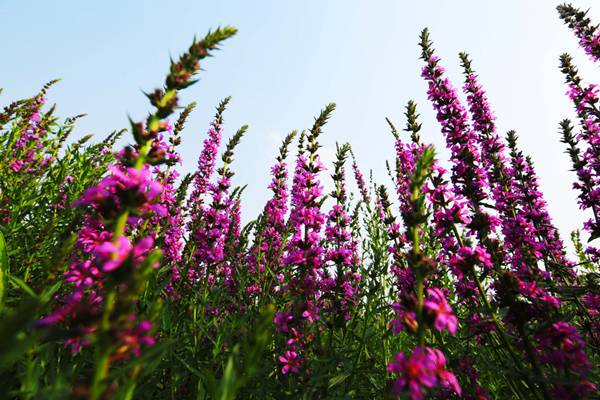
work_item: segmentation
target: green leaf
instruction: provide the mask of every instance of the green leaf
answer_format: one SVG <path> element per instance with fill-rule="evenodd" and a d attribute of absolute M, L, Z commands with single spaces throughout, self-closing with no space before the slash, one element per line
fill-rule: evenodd
<path fill-rule="evenodd" d="M 13 276 L 9 276 L 9 280 L 11 284 L 15 287 L 19 287 L 32 297 L 36 298 L 38 297 L 36 293 L 22 280 L 18 278 Z"/>
<path fill-rule="evenodd" d="M 595 229 L 591 234 L 588 240 L 588 244 L 589 243 L 599 238 L 600 236 L 600 229 Z"/>
<path fill-rule="evenodd" d="M 7 249 L 6 242 L 1 231 L 0 233 L 0 312 L 2 311 L 4 303 L 4 299 L 6 294 L 6 287 L 8 272 L 8 254 Z"/>
<path fill-rule="evenodd" d="M 20 303 L 16 309 L 4 315 L 0 319 L 0 370 L 10 365 L 18 359 L 24 356 L 27 350 L 33 346 L 38 341 L 39 337 L 36 333 L 24 333 L 30 328 L 37 318 L 40 306 L 38 299 L 28 299 Z"/>
<path fill-rule="evenodd" d="M 236 395 L 237 389 L 239 385 L 237 374 L 234 365 L 233 355 L 230 355 L 221 381 L 219 393 L 219 400 L 231 400 L 235 399 Z"/>
<path fill-rule="evenodd" d="M 329 381 L 328 387 L 331 388 L 341 383 L 347 379 L 351 374 L 349 373 L 343 373 L 336 376 L 332 377 Z"/>

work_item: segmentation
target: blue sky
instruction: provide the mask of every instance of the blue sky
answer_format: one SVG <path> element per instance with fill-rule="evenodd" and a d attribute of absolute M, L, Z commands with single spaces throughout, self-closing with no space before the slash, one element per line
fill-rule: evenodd
<path fill-rule="evenodd" d="M 2 55 L 0 59 L 0 83 L 3 103 L 33 94 L 47 81 L 56 77 L 63 80 L 50 91 L 49 101 L 58 103 L 58 113 L 65 117 L 87 112 L 88 116 L 78 123 L 77 136 L 92 133 L 102 136 L 113 130 L 127 126 L 127 115 L 142 119 L 149 107 L 142 93 L 162 83 L 171 56 L 176 57 L 189 46 L 194 35 L 202 36 L 209 28 L 229 24 L 239 28 L 239 35 L 227 42 L 220 53 L 205 63 L 200 82 L 181 95 L 184 103 L 195 101 L 199 103 L 187 126 L 182 147 L 184 173 L 193 170 L 209 121 L 219 100 L 229 95 L 233 98 L 224 120 L 228 135 L 245 123 L 251 126 L 235 157 L 236 183 L 249 185 L 244 198 L 246 218 L 256 216 L 267 197 L 268 172 L 280 140 L 289 130 L 310 127 L 312 119 L 327 102 L 336 102 L 338 107 L 323 136 L 323 155 L 326 161 L 333 158 L 335 142 L 351 142 L 365 172 L 371 169 L 379 180 L 386 183 L 385 160 L 393 158 L 393 141 L 383 117 L 388 117 L 401 126 L 404 105 L 410 98 L 418 102 L 423 124 L 423 139 L 442 147 L 443 140 L 425 95 L 426 87 L 420 76 L 418 36 L 423 27 L 429 27 L 438 53 L 456 85 L 462 82 L 457 52 L 468 51 L 492 101 L 500 130 L 517 129 L 524 149 L 534 159 L 551 212 L 564 237 L 585 218 L 577 208 L 568 159 L 559 140 L 557 124 L 564 117 L 573 115 L 558 67 L 558 56 L 566 51 L 572 54 L 586 79 L 599 82 L 599 71 L 577 48 L 576 40 L 558 19 L 555 9 L 559 1 L 545 0 L 463 1 L 340 0 L 268 1 L 107 1 L 99 2 L 61 1 L 45 2 L 0 0 Z M 594 0 L 575 0 L 572 4 L 591 9 L 591 16 L 600 23 L 600 3 Z"/>

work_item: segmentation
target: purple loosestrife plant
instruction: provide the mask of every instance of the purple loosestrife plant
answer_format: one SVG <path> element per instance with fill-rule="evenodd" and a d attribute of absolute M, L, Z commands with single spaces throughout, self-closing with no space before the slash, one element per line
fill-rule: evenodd
<path fill-rule="evenodd" d="M 352 158 L 352 168 L 355 181 L 360 193 L 362 201 L 366 204 L 370 204 L 371 200 L 367 186 L 365 182 L 364 176 L 358 165 L 355 157 L 352 151 L 350 150 Z"/>
<path fill-rule="evenodd" d="M 357 271 L 360 262 L 357 239 L 353 238 L 350 230 L 351 218 L 348 213 L 345 170 L 344 166 L 350 150 L 349 143 L 337 147 L 337 153 L 332 178 L 335 186 L 330 195 L 335 201 L 327 216 L 325 231 L 325 245 L 326 249 L 325 260 L 330 266 L 324 268 L 324 275 L 320 284 L 323 295 L 325 311 L 332 316 L 334 325 L 343 326 L 343 321 L 350 320 L 351 314 L 358 301 L 360 295 L 359 290 L 360 275 Z"/>
<path fill-rule="evenodd" d="M 182 259 L 183 239 L 184 232 L 183 227 L 184 215 L 185 209 L 181 207 L 182 199 L 178 197 L 176 182 L 180 174 L 169 165 L 164 172 L 157 166 L 154 172 L 158 175 L 163 187 L 160 203 L 166 210 L 166 215 L 163 221 L 153 221 L 152 226 L 165 225 L 163 233 L 159 238 L 164 248 L 164 253 L 165 261 L 170 264 L 172 268 L 176 269 L 179 265 Z M 189 115 L 196 106 L 196 103 L 192 103 L 185 107 L 172 130 L 169 125 L 167 131 L 169 134 L 169 146 L 166 150 L 168 159 L 174 162 L 181 163 L 181 159 L 175 149 L 181 142 L 180 132 L 183 130 L 185 123 Z M 189 183 L 189 178 L 185 177 L 182 182 L 182 186 L 184 193 Z"/>
<path fill-rule="evenodd" d="M 596 62 L 600 61 L 600 30 L 598 25 L 593 25 L 590 19 L 587 15 L 587 11 L 582 11 L 569 4 L 562 4 L 557 7 L 558 12 L 560 17 L 575 34 L 580 41 L 579 43 L 582 48 L 591 59 Z"/>
<path fill-rule="evenodd" d="M 511 150 L 511 166 L 506 156 L 506 148 L 501 138 L 496 132 L 494 118 L 485 93 L 478 81 L 478 77 L 471 68 L 471 62 L 466 53 L 461 53 L 460 57 L 466 78 L 464 88 L 480 146 L 494 204 L 501 220 L 505 251 L 504 258 L 508 258 L 514 270 L 519 271 L 527 270 L 537 263 L 537 258 L 543 257 L 546 269 L 564 283 L 575 276 L 572 263 L 566 259 L 564 246 L 550 218 L 531 163 L 515 150 Z M 546 272 L 539 270 L 544 279 L 548 277 Z"/>
<path fill-rule="evenodd" d="M 460 57 L 466 78 L 464 88 L 477 135 L 477 139 L 480 145 L 482 157 L 495 207 L 502 219 L 502 230 L 505 235 L 506 250 L 512 255 L 513 266 L 518 269 L 522 268 L 523 259 L 519 258 L 523 251 L 519 247 L 539 249 L 539 253 L 545 257 L 547 266 L 554 267 L 558 264 L 567 264 L 562 243 L 555 229 L 552 225 L 541 193 L 536 191 L 537 196 L 526 195 L 520 199 L 516 199 L 516 194 L 523 191 L 515 191 L 515 185 L 519 185 L 514 174 L 518 172 L 511 168 L 505 155 L 506 149 L 502 140 L 496 132 L 495 118 L 488 103 L 487 97 L 471 67 L 471 62 L 466 53 L 461 53 Z M 537 213 L 521 211 L 526 207 L 537 210 Z M 531 181 L 537 188 L 537 182 Z M 534 201 L 538 204 L 529 204 Z M 534 178 L 526 175 L 530 179 Z"/>
<path fill-rule="evenodd" d="M 595 193 L 596 180 L 594 171 L 590 168 L 587 160 L 582 157 L 581 151 L 578 145 L 578 140 L 573 131 L 573 126 L 570 120 L 565 119 L 560 122 L 562 137 L 561 141 L 569 146 L 567 151 L 570 157 L 572 165 L 577 177 L 578 181 L 573 183 L 573 188 L 579 191 L 578 202 L 581 209 L 590 209 L 594 216 L 586 222 L 584 226 L 587 231 L 595 232 L 600 221 L 600 205 L 596 199 L 597 195 Z M 595 247 L 587 246 L 586 250 L 593 259 L 599 259 Z"/>
<path fill-rule="evenodd" d="M 450 151 L 452 164 L 451 179 L 457 194 L 464 197 L 471 213 L 471 221 L 469 226 L 472 232 L 477 234 L 478 238 L 485 241 L 491 233 L 496 231 L 499 221 L 482 208 L 482 202 L 488 198 L 488 185 L 482 163 L 476 135 L 469 125 L 467 113 L 459 100 L 457 91 L 452 85 L 448 78 L 444 78 L 445 69 L 438 64 L 440 60 L 434 53 L 427 28 L 421 34 L 422 59 L 427 63 L 422 71 L 422 75 L 428 85 L 428 97 L 432 104 L 446 140 L 446 145 Z"/>
<path fill-rule="evenodd" d="M 424 147 L 417 143 L 404 143 L 391 121 L 387 120 L 395 139 L 396 161 L 396 172 L 393 178 L 401 214 L 406 228 L 410 222 L 403 218 L 408 217 L 412 206 L 410 202 L 410 177 L 414 173 L 416 160 L 422 155 Z M 391 272 L 394 274 L 398 295 L 411 297 L 416 280 L 415 272 L 407 266 L 405 253 L 408 240 L 405 232 L 401 233 L 399 225 L 392 221 L 389 201 L 385 192 L 381 189 L 379 193 L 384 207 L 389 231 L 390 238 L 394 244 L 391 248 L 394 262 L 390 268 Z M 393 309 L 405 317 L 414 315 L 414 311 L 409 311 L 407 315 L 400 311 L 404 308 L 396 304 Z M 397 320 L 393 320 L 396 331 L 400 326 Z"/>
<path fill-rule="evenodd" d="M 589 279 L 591 270 L 595 268 L 600 258 L 600 251 L 589 243 L 597 239 L 600 234 L 599 184 L 600 180 L 600 115 L 598 89 L 595 84 L 585 85 L 570 55 L 564 53 L 560 58 L 560 67 L 569 88 L 567 94 L 575 107 L 580 129 L 578 134 L 573 134 L 574 127 L 568 119 L 561 121 L 562 140 L 568 147 L 567 151 L 578 180 L 572 186 L 579 192 L 578 202 L 581 209 L 591 212 L 591 217 L 584 224 L 584 229 L 589 234 L 588 244 L 584 247 L 579 238 L 580 233 L 576 232 L 575 239 L 576 249 L 587 273 L 577 280 L 578 290 L 597 291 L 597 283 Z M 566 3 L 558 7 L 559 15 L 575 32 L 580 41 L 580 45 L 594 61 L 598 61 L 598 46 L 593 44 L 598 37 L 598 26 L 592 26 L 587 14 Z M 599 320 L 594 302 L 588 302 L 585 296 L 583 302 L 575 298 L 579 311 L 583 311 L 586 334 L 594 344 L 593 349 L 599 345 L 598 330 Z"/>
<path fill-rule="evenodd" d="M 584 224 L 584 228 L 590 235 L 590 241 L 600 236 L 600 190 L 598 186 L 600 182 L 600 115 L 598 90 L 595 85 L 584 86 L 577 69 L 572 63 L 572 58 L 567 54 L 563 54 L 560 59 L 562 71 L 565 76 L 566 82 L 569 87 L 568 94 L 574 105 L 581 127 L 579 134 L 573 135 L 569 120 L 562 120 L 561 125 L 563 136 L 563 142 L 569 146 L 569 152 L 578 180 L 573 186 L 579 191 L 579 208 L 592 210 L 593 216 Z M 593 259 L 598 259 L 598 251 L 590 245 L 587 251 Z"/>
<path fill-rule="evenodd" d="M 483 209 L 491 191 L 494 198 L 494 186 L 504 181 L 511 184 L 510 190 L 514 191 L 515 183 L 494 172 L 502 162 L 500 157 L 489 152 L 499 151 L 497 141 L 489 143 L 481 139 L 488 139 L 493 130 L 493 117 L 483 101 L 486 97 L 478 88 L 466 57 L 462 57 L 467 74 L 467 90 L 476 128 L 480 131 L 478 136 L 468 125 L 466 112 L 460 103 L 456 91 L 443 76 L 444 70 L 438 65 L 439 59 L 434 56 L 427 30 L 421 34 L 422 57 L 428 64 L 423 70 L 423 76 L 429 84 L 429 97 L 433 104 L 451 153 L 453 191 L 467 200 L 470 221 L 466 224 L 468 236 L 475 235 L 480 245 L 473 250 L 465 246 L 465 241 L 455 227 L 451 228 L 454 238 L 448 240 L 446 245 L 460 245 L 459 257 L 449 259 L 455 264 L 451 268 L 457 277 L 466 276 L 472 281 L 458 288 L 458 292 L 473 299 L 480 297 L 486 313 L 494 323 L 500 341 L 522 373 L 529 374 L 516 351 L 515 346 L 493 309 L 481 278 L 491 274 L 496 295 L 496 304 L 510 311 L 504 319 L 510 329 L 515 329 L 518 336 L 516 347 L 522 347 L 531 368 L 540 392 L 547 399 L 550 394 L 536 355 L 532 349 L 531 336 L 525 321 L 534 317 L 540 323 L 555 309 L 559 307 L 559 301 L 538 285 L 537 277 L 543 275 L 538 268 L 537 259 L 541 255 L 535 229 L 532 223 L 521 217 L 521 222 L 527 224 L 531 234 L 525 237 L 522 232 L 511 232 L 503 228 L 505 239 L 508 243 L 515 242 L 510 248 L 514 273 L 503 270 L 501 264 L 505 256 L 500 253 L 501 249 L 497 233 L 501 220 Z M 527 237 L 532 241 L 524 246 L 517 238 Z M 477 265 L 484 268 L 484 274 L 480 275 L 473 267 Z M 494 157 L 487 161 L 481 159 L 481 154 Z M 531 303 L 520 301 L 516 296 L 522 296 Z M 494 178 L 490 189 L 489 176 Z M 479 318 L 476 313 L 470 317 Z M 477 259 L 471 256 L 477 254 Z"/>
<path fill-rule="evenodd" d="M 279 291 L 284 280 L 284 272 L 282 268 L 282 256 L 284 241 L 287 232 L 286 220 L 288 208 L 288 174 L 286 161 L 289 146 L 296 135 L 297 131 L 293 131 L 285 137 L 279 149 L 279 154 L 276 159 L 276 163 L 271 169 L 272 179 L 268 187 L 272 192 L 272 196 L 265 205 L 253 248 L 248 261 L 251 273 L 258 276 L 268 294 L 272 295 Z"/>
<path fill-rule="evenodd" d="M 187 230 L 192 239 L 198 230 L 203 229 L 204 219 L 204 214 L 208 208 L 204 203 L 208 191 L 210 186 L 210 181 L 215 169 L 219 148 L 222 138 L 222 132 L 223 114 L 230 100 L 229 96 L 218 104 L 216 116 L 211 123 L 208 132 L 208 136 L 203 143 L 203 148 L 200 154 L 198 161 L 197 169 L 193 179 L 192 190 L 188 203 L 189 215 L 190 219 L 187 225 Z M 186 256 L 192 261 L 192 265 L 187 265 L 187 279 L 192 286 L 196 286 L 200 281 L 202 273 L 200 264 L 204 261 L 200 259 L 199 253 L 205 250 L 192 247 L 188 240 Z M 173 270 L 173 279 L 178 280 L 181 273 L 177 270 Z"/>
<path fill-rule="evenodd" d="M 598 88 L 584 84 L 568 55 L 560 57 L 577 119 L 577 128 L 568 119 L 560 123 L 575 172 L 579 205 L 587 214 L 585 245 L 578 230 L 572 236 L 579 265 L 570 262 L 552 220 L 531 160 L 518 148 L 516 134 L 499 135 L 489 99 L 466 54 L 459 55 L 465 76 L 463 105 L 433 51 L 426 30 L 422 36 L 423 77 L 450 155 L 447 172 L 421 138 L 423 132 L 414 101 L 406 105 L 404 135 L 388 119 L 395 141 L 395 163 L 385 165 L 394 187 L 365 180 L 348 145 L 338 146 L 327 195 L 319 149 L 320 134 L 334 106 L 325 107 L 311 129 L 300 135 L 293 176 L 289 180 L 286 159 L 294 133 L 287 136 L 271 169 L 270 196 L 257 220 L 241 225 L 247 210 L 241 200 L 244 187 L 233 186 L 232 156 L 245 128 L 222 145 L 224 99 L 204 139 L 196 173 L 178 177 L 180 133 L 193 106 L 186 107 L 173 125 L 179 90 L 189 86 L 201 60 L 234 31 L 224 28 L 193 44 L 188 53 L 173 62 L 163 88 L 147 94 L 154 108 L 145 122 L 132 123 L 133 144 L 115 153 L 116 132 L 98 144 L 65 143 L 76 117 L 61 123 L 41 100 L 45 93 L 10 105 L 0 112 L 0 143 L 7 150 L 0 155 L 0 376 L 7 396 L 28 398 L 147 399 L 162 398 L 268 399 L 291 398 L 486 398 L 546 399 L 595 398 L 598 383 L 600 308 L 599 251 L 593 247 L 598 229 L 600 166 Z M 598 31 L 583 12 L 565 4 L 558 11 L 575 32 L 583 48 L 594 59 Z M 352 156 L 356 193 L 347 188 L 348 157 Z"/>
<path fill-rule="evenodd" d="M 439 385 L 450 387 L 456 394 L 461 395 L 461 389 L 455 376 L 445 369 L 446 359 L 442 351 L 425 346 L 425 333 L 428 318 L 432 323 L 432 327 L 439 331 L 446 329 L 453 335 L 457 327 L 457 320 L 445 298 L 445 293 L 437 288 L 429 288 L 426 299 L 424 289 L 427 275 L 432 273 L 434 266 L 431 259 L 421 252 L 421 234 L 420 225 L 426 222 L 426 197 L 421 191 L 431 172 L 431 168 L 434 161 L 434 150 L 430 147 L 424 147 L 421 154 L 413 163 L 413 170 L 407 174 L 407 191 L 410 195 L 402 213 L 407 230 L 406 237 L 412 247 L 406 255 L 408 266 L 416 278 L 416 288 L 411 301 L 406 300 L 401 304 L 396 303 L 395 308 L 400 309 L 405 321 L 410 313 L 412 321 L 411 325 L 417 336 L 418 345 L 413 351 L 409 360 L 402 352 L 397 354 L 394 361 L 388 363 L 388 371 L 396 376 L 392 384 L 392 393 L 397 396 L 406 391 L 412 399 L 424 399 L 423 390 L 432 389 Z M 408 299 L 409 295 L 404 293 L 404 299 Z"/>
<path fill-rule="evenodd" d="M 130 353 L 139 354 L 139 347 L 143 344 L 152 344 L 153 340 L 148 335 L 153 325 L 148 321 L 140 320 L 136 313 L 136 299 L 143 290 L 148 276 L 160 257 L 160 250 L 153 251 L 155 231 L 146 232 L 144 221 L 150 221 L 153 217 L 166 215 L 167 210 L 160 203 L 163 185 L 152 177 L 151 165 L 172 164 L 178 162 L 178 156 L 165 140 L 164 133 L 169 133 L 172 129 L 166 118 L 173 113 L 178 103 L 177 92 L 193 83 L 190 78 L 200 69 L 199 61 L 217 48 L 218 43 L 235 34 L 235 28 L 224 28 L 210 33 L 198 42 L 194 41 L 188 52 L 172 63 L 163 88 L 147 95 L 155 109 L 145 123 L 132 123 L 132 130 L 136 145 L 126 147 L 117 154 L 117 161 L 110 169 L 110 174 L 95 186 L 86 190 L 76 205 L 87 207 L 84 227 L 77 236 L 81 253 L 74 255 L 75 260 L 66 276 L 66 281 L 74 283 L 73 292 L 66 297 L 66 304 L 42 320 L 41 324 L 55 323 L 69 315 L 70 323 L 85 333 L 92 333 L 96 348 L 95 369 L 90 389 L 90 399 L 100 399 L 106 391 L 110 364 Z"/>
<path fill-rule="evenodd" d="M 319 173 L 324 169 L 318 154 L 319 145 L 318 140 L 324 125 L 335 108 L 335 104 L 329 104 L 316 119 L 306 138 L 306 147 L 298 157 L 295 172 L 291 203 L 292 204 L 289 221 L 292 231 L 292 235 L 287 244 L 283 259 L 286 283 L 285 289 L 289 302 L 276 315 L 275 322 L 277 329 L 286 339 L 286 348 L 290 351 L 297 353 L 302 372 L 299 376 L 299 381 L 304 381 L 310 373 L 304 360 L 310 353 L 310 346 L 317 328 L 315 323 L 320 319 L 321 305 L 320 283 L 323 277 L 324 261 L 324 250 L 321 244 L 321 232 L 326 216 L 320 211 L 323 188 L 319 179 Z"/>
<path fill-rule="evenodd" d="M 201 220 L 194 221 L 197 225 L 191 233 L 190 242 L 193 243 L 195 266 L 199 275 L 196 279 L 200 279 L 201 284 L 196 290 L 209 291 L 214 289 L 223 290 L 232 298 L 227 301 L 226 310 L 234 304 L 235 280 L 235 270 L 231 256 L 227 251 L 227 244 L 233 233 L 231 229 L 235 224 L 235 210 L 238 206 L 234 194 L 230 193 L 231 185 L 231 179 L 235 173 L 229 168 L 233 160 L 233 152 L 248 128 L 245 124 L 230 138 L 222 155 L 222 166 L 218 168 L 216 182 L 208 185 L 208 193 L 212 202 L 202 211 Z M 207 311 L 216 315 L 220 313 L 219 304 L 209 304 Z"/>
<path fill-rule="evenodd" d="M 202 205 L 203 201 L 202 196 L 207 193 L 211 177 L 214 172 L 218 155 L 218 151 L 222 138 L 222 134 L 223 114 L 231 98 L 227 97 L 219 103 L 215 118 L 211 123 L 208 132 L 208 136 L 204 141 L 204 145 L 198 160 L 197 170 L 194 177 L 193 190 L 190 199 L 191 207 Z"/>
<path fill-rule="evenodd" d="M 491 272 L 498 273 L 486 259 L 499 264 L 497 232 L 500 222 L 498 218 L 484 209 L 484 205 L 489 196 L 489 184 L 482 159 L 477 135 L 469 125 L 467 112 L 459 100 L 457 91 L 444 75 L 445 70 L 439 65 L 439 58 L 434 54 L 428 32 L 426 28 L 421 34 L 421 58 L 427 63 L 421 72 L 428 85 L 428 96 L 431 101 L 446 140 L 446 145 L 451 153 L 451 188 L 444 186 L 443 170 L 439 170 L 433 181 L 433 190 L 435 214 L 433 219 L 442 224 L 438 229 L 449 234 L 442 243 L 443 252 L 449 255 L 460 249 L 464 252 L 481 255 L 481 259 L 472 258 L 464 265 L 460 259 L 450 258 L 450 262 L 459 261 L 461 265 L 449 265 L 459 279 L 464 272 L 467 279 L 460 284 L 458 291 L 463 293 L 464 297 L 473 300 L 477 297 L 481 299 L 488 315 L 498 328 L 500 323 L 491 306 L 479 274 L 474 267 L 478 265 L 486 271 L 482 276 L 486 276 Z M 455 220 L 463 222 L 469 236 L 475 236 L 479 241 L 474 249 L 465 242 L 457 228 Z M 504 346 L 508 349 L 511 345 L 506 334 L 500 328 L 499 333 Z M 455 207 L 448 209 L 448 200 L 454 201 Z M 468 266 L 467 270 L 459 271 L 462 266 Z M 518 357 L 510 350 L 513 360 Z"/>
<path fill-rule="evenodd" d="M 553 225 L 547 209 L 547 205 L 539 188 L 538 180 L 531 159 L 525 156 L 516 148 L 517 136 L 512 130 L 508 135 L 508 141 L 510 150 L 513 181 L 512 190 L 516 197 L 519 213 L 531 226 L 534 234 L 539 240 L 530 240 L 529 247 L 539 254 L 538 258 L 543 257 L 549 270 L 540 272 L 543 278 L 548 278 L 548 272 L 555 272 L 555 279 L 566 278 L 564 277 L 575 278 L 575 273 L 571 264 L 566 258 L 564 247 L 557 230 Z"/>

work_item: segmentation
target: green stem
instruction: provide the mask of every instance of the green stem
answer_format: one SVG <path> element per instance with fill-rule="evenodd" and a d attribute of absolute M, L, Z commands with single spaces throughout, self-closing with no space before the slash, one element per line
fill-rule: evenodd
<path fill-rule="evenodd" d="M 501 324 L 491 306 L 488 299 L 480 280 L 476 272 L 473 275 L 477 286 L 480 293 L 480 297 L 484 304 L 486 310 L 492 319 L 497 329 L 500 338 L 502 343 L 505 347 L 513 359 L 513 360 L 519 369 L 523 370 L 523 366 L 520 360 L 512 347 L 509 342 L 508 337 L 503 328 Z"/>
<path fill-rule="evenodd" d="M 550 393 L 547 387 L 545 378 L 537 360 L 533 347 L 532 347 L 522 322 L 517 323 L 517 328 L 522 338 L 525 347 L 525 351 L 531 363 L 539 383 L 540 388 L 544 399 L 549 400 L 551 399 Z"/>
<path fill-rule="evenodd" d="M 417 310 L 418 330 L 418 343 L 420 347 L 424 346 L 424 330 L 423 309 L 424 305 L 423 286 L 423 278 L 420 272 L 417 271 L 417 296 L 418 306 Z"/>
<path fill-rule="evenodd" d="M 110 367 L 110 357 L 113 350 L 112 344 L 113 340 L 111 332 L 111 317 L 115 307 L 117 291 L 113 289 L 106 294 L 105 301 L 105 306 L 98 333 L 98 344 L 95 359 L 95 367 L 90 396 L 91 400 L 98 400 L 103 394 L 106 388 L 106 380 Z M 113 242 L 116 243 L 119 238 L 124 235 L 130 210 L 126 209 L 116 218 L 113 234 Z M 134 168 L 141 171 L 151 146 L 152 141 L 148 141 L 141 146 Z"/>
<path fill-rule="evenodd" d="M 425 331 L 423 311 L 424 305 L 424 278 L 421 265 L 417 264 L 418 265 L 411 265 L 411 268 L 415 274 L 417 279 L 417 312 L 418 334 L 418 344 L 420 347 L 424 347 L 424 337 Z M 411 233 L 413 245 L 413 257 L 418 260 L 421 251 L 420 246 L 419 223 L 411 227 Z M 416 202 L 419 196 L 419 188 L 415 187 L 412 192 L 411 197 L 411 202 Z"/>
<path fill-rule="evenodd" d="M 114 308 L 116 296 L 115 291 L 109 291 L 106 296 L 106 306 L 104 310 L 102 320 L 100 325 L 99 342 L 96 353 L 95 369 L 93 379 L 91 390 L 91 400 L 97 400 L 103 395 L 106 385 L 106 378 L 107 378 L 110 365 L 110 356 L 112 351 L 110 329 L 110 316 Z"/>
<path fill-rule="evenodd" d="M 129 381 L 126 388 L 125 393 L 123 397 L 124 400 L 129 400 L 133 399 L 134 392 L 137 385 L 137 379 L 138 379 L 141 372 L 142 367 L 140 365 L 136 365 L 138 366 L 133 367 L 132 373 Z"/>

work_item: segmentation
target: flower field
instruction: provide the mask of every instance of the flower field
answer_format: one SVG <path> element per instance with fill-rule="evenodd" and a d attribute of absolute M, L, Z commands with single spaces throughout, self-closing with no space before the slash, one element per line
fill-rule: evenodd
<path fill-rule="evenodd" d="M 224 131 L 230 99 L 221 100 L 201 139 L 195 173 L 180 175 L 180 147 L 187 120 L 197 104 L 181 104 L 180 93 L 195 82 L 202 66 L 238 32 L 233 26 L 211 30 L 172 62 L 162 86 L 145 94 L 152 108 L 147 118 L 102 138 L 86 136 L 76 141 L 70 138 L 80 116 L 61 119 L 47 102 L 56 81 L 49 82 L 34 97 L 11 102 L 0 114 L 0 399 L 425 399 L 600 399 L 600 88 L 581 75 L 569 54 L 560 56 L 560 66 L 576 119 L 556 121 L 566 153 L 572 164 L 572 186 L 578 197 L 577 207 L 589 220 L 570 236 L 574 250 L 569 252 L 552 221 L 532 160 L 519 145 L 516 131 L 500 132 L 475 66 L 466 52 L 459 55 L 464 81 L 451 83 L 426 28 L 420 33 L 421 71 L 430 105 L 405 104 L 405 121 L 388 123 L 395 142 L 395 159 L 387 161 L 388 179 L 380 183 L 367 175 L 349 143 L 338 143 L 333 164 L 322 163 L 320 140 L 335 112 L 335 104 L 325 105 L 303 131 L 290 131 L 273 157 L 268 199 L 258 216 L 245 215 L 243 188 L 233 185 L 236 149 L 249 127 Z M 600 28 L 582 11 L 565 3 L 556 10 L 590 61 L 600 67 Z M 445 139 L 449 160 L 440 160 L 433 146 L 421 141 L 421 129 L 436 131 Z M 421 121 L 417 107 L 432 106 L 438 121 Z"/>

